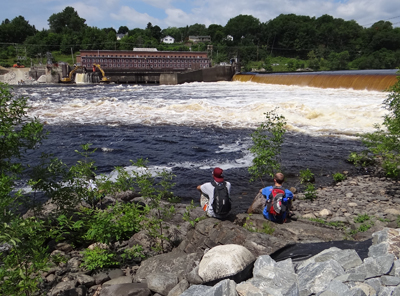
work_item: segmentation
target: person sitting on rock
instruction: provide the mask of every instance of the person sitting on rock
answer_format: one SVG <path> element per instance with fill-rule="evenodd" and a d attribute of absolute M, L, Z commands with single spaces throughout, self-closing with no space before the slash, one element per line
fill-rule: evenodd
<path fill-rule="evenodd" d="M 265 218 L 273 222 L 282 223 L 286 222 L 290 206 L 294 196 L 291 191 L 282 187 L 284 180 L 284 175 L 281 173 L 276 173 L 274 177 L 274 185 L 266 187 L 260 190 L 260 191 L 266 199 L 266 206 L 264 207 L 263 214 Z M 278 201 L 275 204 L 274 199 Z M 278 197 L 281 196 L 281 199 Z"/>
<path fill-rule="evenodd" d="M 200 204 L 204 211 L 206 211 L 207 216 L 222 219 L 226 218 L 229 213 L 231 209 L 231 203 L 230 194 L 231 186 L 230 182 L 224 181 L 223 170 L 217 166 L 213 171 L 212 175 L 214 180 L 197 186 L 197 188 L 201 193 L 200 200 Z"/>

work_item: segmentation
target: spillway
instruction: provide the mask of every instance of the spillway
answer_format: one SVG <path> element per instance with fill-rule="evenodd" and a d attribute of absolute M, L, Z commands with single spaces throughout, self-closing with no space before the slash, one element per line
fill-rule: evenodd
<path fill-rule="evenodd" d="M 393 85 L 397 80 L 397 70 L 368 70 L 364 71 L 335 71 L 313 72 L 285 73 L 256 74 L 254 73 L 235 74 L 232 81 L 251 82 L 269 84 L 292 85 L 305 86 L 321 88 L 350 88 L 356 90 L 369 90 L 382 91 Z"/>

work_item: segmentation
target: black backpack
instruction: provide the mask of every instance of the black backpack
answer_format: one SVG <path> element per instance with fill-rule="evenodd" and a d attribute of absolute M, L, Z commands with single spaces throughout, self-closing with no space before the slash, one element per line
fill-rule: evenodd
<path fill-rule="evenodd" d="M 226 182 L 225 181 L 221 183 L 218 184 L 214 181 L 213 180 L 211 184 L 214 186 L 214 200 L 212 205 L 214 213 L 221 216 L 225 215 L 229 213 L 231 209 L 231 203 L 228 190 L 226 186 Z"/>
<path fill-rule="evenodd" d="M 286 196 L 284 187 L 276 187 L 274 186 L 269 196 L 269 199 L 266 200 L 267 211 L 274 216 L 281 215 L 285 212 L 286 212 L 286 206 L 283 202 L 283 198 L 287 197 Z"/>

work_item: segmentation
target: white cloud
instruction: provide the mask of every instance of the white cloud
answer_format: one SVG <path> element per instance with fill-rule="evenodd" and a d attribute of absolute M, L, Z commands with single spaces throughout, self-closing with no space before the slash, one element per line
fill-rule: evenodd
<path fill-rule="evenodd" d="M 154 25 L 159 25 L 160 21 L 159 19 L 153 17 L 146 13 L 140 13 L 138 12 L 134 9 L 127 6 L 122 6 L 124 7 L 121 7 L 118 13 L 110 13 L 110 15 L 113 19 L 118 21 L 120 24 L 120 26 L 126 26 L 131 29 L 136 28 L 145 28 L 148 23 L 150 22 Z"/>
<path fill-rule="evenodd" d="M 262 22 L 266 22 L 282 14 L 292 14 L 318 17 L 325 14 L 348 20 L 356 20 L 360 25 L 369 26 L 380 20 L 390 20 L 395 26 L 400 27 L 400 6 L 397 0 L 349 0 L 345 1 L 331 0 L 255 0 L 249 1 L 235 0 L 185 0 L 75 0 L 71 3 L 59 0 L 32 0 L 29 9 L 25 0 L 7 1 L 7 9 L 0 10 L 0 19 L 11 18 L 22 14 L 28 21 L 39 29 L 47 27 L 47 20 L 51 14 L 60 12 L 67 6 L 74 7 L 80 16 L 86 19 L 87 25 L 102 28 L 123 26 L 144 28 L 150 22 L 163 28 L 170 26 L 184 26 L 196 23 L 208 25 L 215 24 L 226 25 L 228 20 L 241 14 L 251 15 L 257 18 Z M 152 8 L 145 11 L 148 7 Z"/>
<path fill-rule="evenodd" d="M 99 5 L 94 5 L 89 2 L 91 1 L 89 1 L 84 3 L 82 2 L 78 2 L 71 4 L 71 7 L 74 7 L 80 17 L 85 19 L 87 25 L 92 26 L 91 24 L 95 23 L 100 19 L 104 19 L 106 16 L 105 10 L 98 6 Z"/>

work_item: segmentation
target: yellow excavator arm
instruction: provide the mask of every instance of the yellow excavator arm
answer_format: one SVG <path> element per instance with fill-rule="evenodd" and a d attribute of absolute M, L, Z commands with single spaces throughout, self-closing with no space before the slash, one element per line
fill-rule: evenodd
<path fill-rule="evenodd" d="M 69 73 L 68 77 L 65 77 L 60 79 L 62 83 L 63 82 L 71 82 L 72 80 L 73 72 L 74 74 L 77 70 L 82 68 L 82 66 L 77 66 Z"/>
<path fill-rule="evenodd" d="M 103 70 L 99 64 L 93 64 L 93 66 L 98 68 L 102 74 L 102 78 L 101 81 L 104 82 L 109 82 L 109 78 L 106 77 L 105 74 L 104 70 Z"/>

